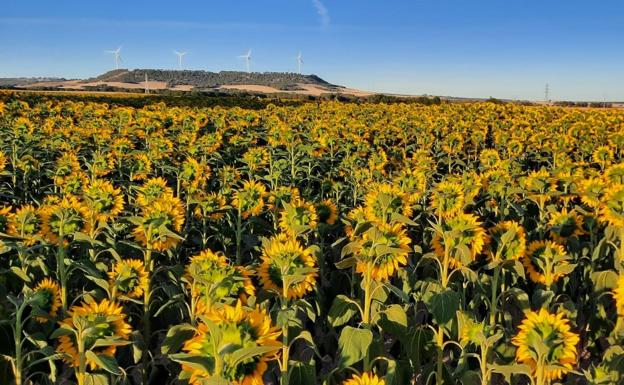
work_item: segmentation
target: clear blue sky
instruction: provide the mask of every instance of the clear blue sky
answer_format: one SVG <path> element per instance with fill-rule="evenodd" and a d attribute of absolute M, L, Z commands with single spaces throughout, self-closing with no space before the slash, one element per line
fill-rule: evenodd
<path fill-rule="evenodd" d="M 177 60 L 172 50 L 190 51 L 184 61 L 187 69 L 222 70 L 244 69 L 244 61 L 235 57 L 253 48 L 253 71 L 295 71 L 298 50 L 303 52 L 304 72 L 317 74 L 331 82 L 365 90 L 417 94 L 487 97 L 543 99 L 545 82 L 550 83 L 552 98 L 571 100 L 624 100 L 624 0 L 585 1 L 569 0 L 427 0 L 196 0 L 124 0 L 3 0 L 0 9 L 0 77 L 27 76 L 55 76 L 79 78 L 97 75 L 113 67 L 113 57 L 103 51 L 122 45 L 123 68 L 174 68 Z"/>

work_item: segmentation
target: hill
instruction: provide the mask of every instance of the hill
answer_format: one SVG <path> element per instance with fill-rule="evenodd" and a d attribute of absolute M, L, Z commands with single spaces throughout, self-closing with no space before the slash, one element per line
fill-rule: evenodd
<path fill-rule="evenodd" d="M 149 81 L 166 82 L 168 89 L 183 85 L 198 88 L 216 88 L 226 85 L 253 85 L 273 87 L 282 90 L 292 90 L 301 89 L 298 85 L 303 84 L 316 85 L 329 88 L 337 87 L 314 75 L 304 75 L 292 73 L 270 72 L 254 72 L 250 73 L 238 71 L 228 71 L 214 72 L 194 70 L 173 70 L 143 69 L 129 70 L 121 69 L 108 72 L 88 81 L 134 83 L 144 83 L 146 74 Z"/>

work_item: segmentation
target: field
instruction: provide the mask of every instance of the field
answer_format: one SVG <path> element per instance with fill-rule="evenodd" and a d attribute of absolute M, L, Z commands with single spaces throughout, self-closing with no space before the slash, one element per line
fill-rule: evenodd
<path fill-rule="evenodd" d="M 137 107 L 91 99 L 34 98 L 8 93 L 0 94 L 0 329 L 0 384 L 91 384 L 293 385 L 510 384 L 623 384 L 624 374 L 624 110 L 571 108 L 490 103 L 394 104 L 327 101 L 263 104 L 252 109 L 234 106 L 174 106 L 160 99 Z"/>

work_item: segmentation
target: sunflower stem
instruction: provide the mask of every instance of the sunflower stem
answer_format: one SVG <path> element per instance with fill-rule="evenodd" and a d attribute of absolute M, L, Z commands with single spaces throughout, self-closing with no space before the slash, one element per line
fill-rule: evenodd
<path fill-rule="evenodd" d="M 144 263 L 147 275 L 147 279 L 148 281 L 144 291 L 143 304 L 143 333 L 144 345 L 142 353 L 142 384 L 147 385 L 148 384 L 149 376 L 148 368 L 149 360 L 149 350 L 151 335 L 150 301 L 151 297 L 152 273 L 153 268 L 152 263 L 152 231 L 151 224 L 146 233 L 146 249 L 144 255 Z"/>
<path fill-rule="evenodd" d="M 498 283 L 500 276 L 501 271 L 501 267 L 500 263 L 495 267 L 494 274 L 492 281 L 491 292 L 491 298 L 490 321 L 490 325 L 494 326 L 496 321 L 497 309 L 497 295 Z"/>
<path fill-rule="evenodd" d="M 239 199 L 237 211 L 236 228 L 236 261 L 237 265 L 241 265 L 242 261 L 241 251 L 242 235 L 242 215 L 241 211 L 242 207 L 241 208 L 242 203 L 240 199 Z"/>
<path fill-rule="evenodd" d="M 61 299 L 62 309 L 64 313 L 67 309 L 67 281 L 65 265 L 65 261 L 66 251 L 64 245 L 64 237 L 61 231 L 59 235 L 60 244 L 57 249 L 56 257 L 57 261 L 57 272 L 60 283 L 61 289 Z"/>

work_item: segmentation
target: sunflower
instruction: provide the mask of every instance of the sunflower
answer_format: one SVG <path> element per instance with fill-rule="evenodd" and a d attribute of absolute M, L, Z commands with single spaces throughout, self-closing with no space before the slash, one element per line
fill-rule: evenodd
<path fill-rule="evenodd" d="M 517 347 L 516 356 L 516 361 L 530 366 L 535 377 L 542 380 L 547 384 L 553 381 L 561 379 L 567 373 L 572 370 L 577 358 L 577 345 L 579 341 L 579 336 L 571 330 L 569 322 L 565 317 L 563 313 L 553 314 L 542 308 L 539 312 L 529 311 L 519 327 L 519 331 L 512 340 L 512 344 Z"/>
<path fill-rule="evenodd" d="M 210 193 L 207 193 L 200 191 L 195 194 L 193 201 L 195 207 L 193 211 L 194 215 L 197 219 L 208 218 L 216 221 L 224 217 L 224 211 L 227 207 L 225 198 L 222 194 L 214 192 Z"/>
<path fill-rule="evenodd" d="M 35 318 L 38 323 L 46 323 L 50 318 L 54 318 L 58 315 L 58 310 L 61 306 L 61 289 L 59 284 L 49 278 L 44 278 L 33 290 L 33 296 L 36 296 L 36 300 L 34 306 L 43 312 L 47 313 L 48 317 L 36 316 Z"/>
<path fill-rule="evenodd" d="M 254 172 L 260 169 L 266 165 L 269 161 L 269 153 L 267 149 L 262 147 L 256 147 L 250 149 L 242 155 L 242 159 L 247 165 L 250 172 Z"/>
<path fill-rule="evenodd" d="M 142 181 L 147 179 L 152 172 L 152 161 L 150 157 L 146 154 L 141 152 L 133 155 L 129 160 L 130 164 L 130 181 Z"/>
<path fill-rule="evenodd" d="M 223 302 L 224 300 L 239 299 L 246 301 L 247 297 L 255 295 L 255 288 L 250 278 L 250 273 L 243 267 L 231 265 L 222 253 L 216 253 L 208 249 L 192 257 L 185 269 L 185 279 L 193 297 L 198 297 L 206 303 Z"/>
<path fill-rule="evenodd" d="M 138 225 L 134 228 L 133 233 L 135 239 L 145 247 L 153 247 L 154 250 L 161 251 L 165 251 L 177 245 L 180 239 L 167 233 L 172 232 L 179 233 L 182 229 L 185 218 L 185 209 L 183 204 L 179 198 L 173 196 L 165 195 L 142 209 Z"/>
<path fill-rule="evenodd" d="M 262 378 L 268 367 L 268 362 L 275 359 L 277 353 L 282 346 L 278 339 L 281 331 L 272 325 L 271 319 L 265 310 L 243 308 L 240 300 L 234 306 L 224 305 L 206 312 L 202 317 L 206 322 L 210 322 L 210 328 L 203 322 L 199 323 L 194 337 L 184 343 L 182 351 L 193 357 L 202 358 L 214 363 L 211 367 L 195 365 L 182 364 L 182 374 L 188 381 L 190 385 L 201 385 L 212 379 L 225 380 L 232 385 L 259 385 L 264 383 Z M 236 353 L 242 349 L 252 349 L 261 348 L 263 352 L 238 361 Z M 219 356 L 215 358 L 216 351 Z"/>
<path fill-rule="evenodd" d="M 337 213 L 338 211 L 337 206 L 329 199 L 327 199 L 319 203 L 315 207 L 316 213 L 317 211 L 318 221 L 321 223 L 332 225 L 335 223 L 338 217 Z"/>
<path fill-rule="evenodd" d="M 300 199 L 300 194 L 299 190 L 295 187 L 280 186 L 275 189 L 271 190 L 269 194 L 267 207 L 271 210 L 276 210 L 283 207 L 283 203 L 291 203 L 295 201 Z"/>
<path fill-rule="evenodd" d="M 108 274 L 109 278 L 109 285 L 112 289 L 111 297 L 123 299 L 123 297 L 132 298 L 136 299 L 141 298 L 148 285 L 148 275 L 141 260 L 133 259 L 127 259 L 116 262 Z"/>
<path fill-rule="evenodd" d="M 435 234 L 432 240 L 432 245 L 437 256 L 443 261 L 446 253 L 448 253 L 448 262 L 452 267 L 457 268 L 467 265 L 475 260 L 477 256 L 481 253 L 488 240 L 485 230 L 482 227 L 478 217 L 472 214 L 460 214 L 456 216 L 445 220 L 441 224 L 440 231 Z"/>
<path fill-rule="evenodd" d="M 431 196 L 430 207 L 434 212 L 437 215 L 443 218 L 449 218 L 459 213 L 462 209 L 465 203 L 464 190 L 460 184 L 448 181 L 442 181 L 434 189 Z"/>
<path fill-rule="evenodd" d="M 622 317 L 624 317 L 624 274 L 621 274 L 617 281 L 616 287 L 613 291 L 613 295 L 616 305 L 617 314 Z"/>
<path fill-rule="evenodd" d="M 114 167 L 115 163 L 114 158 L 110 154 L 106 154 L 101 151 L 94 151 L 91 156 L 92 156 L 92 160 L 89 166 L 91 171 L 92 175 L 96 177 L 101 177 L 106 175 L 110 173 Z"/>
<path fill-rule="evenodd" d="M 82 194 L 84 186 L 88 184 L 89 179 L 87 174 L 81 171 L 77 171 L 79 172 L 74 172 L 65 177 L 57 183 L 57 187 L 61 190 L 63 194 L 68 195 L 78 195 Z"/>
<path fill-rule="evenodd" d="M 83 199 L 89 212 L 89 217 L 100 222 L 106 222 L 115 218 L 121 213 L 124 207 L 124 203 L 123 196 L 120 189 L 113 186 L 111 182 L 101 179 L 96 179 L 88 184 L 83 193 Z"/>
<path fill-rule="evenodd" d="M 582 202 L 588 206 L 592 208 L 596 208 L 599 206 L 605 191 L 605 182 L 600 178 L 590 178 L 581 181 L 578 188 L 580 197 Z"/>
<path fill-rule="evenodd" d="M 75 152 L 71 151 L 65 151 L 62 155 L 58 157 L 55 163 L 53 179 L 54 183 L 58 186 L 62 186 L 66 178 L 73 173 L 79 172 L 81 169 L 80 163 L 77 156 Z"/>
<path fill-rule="evenodd" d="M 501 160 L 497 150 L 493 149 L 485 149 L 480 153 L 479 158 L 481 165 L 485 169 L 490 169 L 495 167 Z"/>
<path fill-rule="evenodd" d="M 610 146 L 598 146 L 594 151 L 592 155 L 592 160 L 596 163 L 602 168 L 604 168 L 612 163 L 614 159 L 614 153 Z"/>
<path fill-rule="evenodd" d="M 314 205 L 302 199 L 298 199 L 290 204 L 284 204 L 284 208 L 281 213 L 279 224 L 281 230 L 293 237 L 309 230 L 317 227 L 318 221 L 317 223 L 318 216 Z"/>
<path fill-rule="evenodd" d="M 604 176 L 606 181 L 612 184 L 624 184 L 624 163 L 620 163 L 612 165 L 605 170 Z"/>
<path fill-rule="evenodd" d="M 245 181 L 242 187 L 233 194 L 232 206 L 239 209 L 241 214 L 242 218 L 246 219 L 250 216 L 255 216 L 259 215 L 264 207 L 264 198 L 266 195 L 266 188 L 262 184 L 252 180 L 253 181 Z"/>
<path fill-rule="evenodd" d="M 556 242 L 563 244 L 571 237 L 578 237 L 584 233 L 583 226 L 584 218 L 573 210 L 569 211 L 565 208 L 558 212 L 553 212 L 549 221 L 550 231 L 551 238 Z"/>
<path fill-rule="evenodd" d="M 289 299 L 302 297 L 307 293 L 313 290 L 315 285 L 317 275 L 315 258 L 311 249 L 304 249 L 296 239 L 281 234 L 272 238 L 266 242 L 262 250 L 261 261 L 257 271 L 262 286 L 266 289 L 275 291 Z M 287 281 L 287 287 L 285 287 L 285 281 Z"/>
<path fill-rule="evenodd" d="M 399 173 L 393 178 L 394 185 L 398 186 L 400 190 L 404 193 L 410 205 L 414 205 L 422 199 L 425 193 L 427 186 L 427 176 L 424 170 L 407 168 L 399 171 Z"/>
<path fill-rule="evenodd" d="M 75 334 L 84 334 L 83 339 L 85 351 L 90 350 L 99 355 L 113 357 L 116 351 L 116 345 L 94 346 L 98 341 L 105 338 L 109 339 L 128 340 L 131 332 L 131 326 L 126 322 L 122 307 L 114 302 L 105 299 L 98 303 L 92 300 L 72 307 L 68 312 L 69 317 L 59 323 L 60 327 L 75 331 L 75 333 L 58 337 L 59 341 L 57 352 L 67 355 L 64 360 L 72 367 L 78 367 L 80 358 Z M 87 356 L 86 363 L 91 370 L 95 370 L 98 366 L 97 362 Z"/>
<path fill-rule="evenodd" d="M 12 236 L 21 238 L 24 246 L 33 246 L 41 236 L 42 224 L 42 219 L 39 211 L 33 205 L 25 205 L 18 209 L 13 214 L 8 217 L 7 234 Z M 0 218 L 2 215 L 2 211 L 6 209 L 0 209 Z"/>
<path fill-rule="evenodd" d="M 599 216 L 600 220 L 616 227 L 623 228 L 624 226 L 624 184 L 616 184 L 607 188 L 606 190 L 599 209 Z"/>
<path fill-rule="evenodd" d="M 371 188 L 365 197 L 364 202 L 364 208 L 367 221 L 385 223 L 390 221 L 392 214 L 399 214 L 409 218 L 413 213 L 410 202 L 406 195 L 397 187 L 390 184 L 377 184 Z"/>
<path fill-rule="evenodd" d="M 530 243 L 524 256 L 522 262 L 529 274 L 529 278 L 534 282 L 543 284 L 549 287 L 570 272 L 570 268 L 574 267 L 569 262 L 571 258 L 566 252 L 563 246 L 551 241 L 546 240 L 544 241 L 534 241 Z"/>
<path fill-rule="evenodd" d="M 542 169 L 542 170 L 532 172 L 521 180 L 521 184 L 525 191 L 526 196 L 537 204 L 542 208 L 546 202 L 550 200 L 551 196 L 550 191 L 551 174 L 546 170 Z"/>
<path fill-rule="evenodd" d="M 361 375 L 354 374 L 350 379 L 344 381 L 341 385 L 385 385 L 385 380 L 379 377 L 375 374 L 371 372 L 365 372 Z"/>
<path fill-rule="evenodd" d="M 366 221 L 364 209 L 362 206 L 358 206 L 353 209 L 349 211 L 346 217 L 345 226 L 344 230 L 347 237 L 352 238 L 354 229 L 355 229 L 358 223 L 361 223 Z"/>
<path fill-rule="evenodd" d="M 400 267 L 407 264 L 407 257 L 409 253 L 411 240 L 407 235 L 404 225 L 400 223 L 396 223 L 390 224 L 383 223 L 374 225 L 363 233 L 355 241 L 356 272 L 363 275 L 370 274 L 370 278 L 376 281 L 386 281 L 396 273 Z"/>
<path fill-rule="evenodd" d="M 88 211 L 84 204 L 74 197 L 61 199 L 58 203 L 46 205 L 41 208 L 42 225 L 41 232 L 46 240 L 51 243 L 56 244 L 67 243 L 66 237 L 78 232 L 85 231 L 87 223 L 86 219 L 88 215 Z"/>
<path fill-rule="evenodd" d="M 222 167 L 218 172 L 218 179 L 221 186 L 221 190 L 224 194 L 228 195 L 235 186 L 236 182 L 240 180 L 240 171 L 234 167 L 229 165 Z"/>
<path fill-rule="evenodd" d="M 163 197 L 173 195 L 173 190 L 167 185 L 167 181 L 160 177 L 152 178 L 148 180 L 144 183 L 142 187 L 138 188 L 138 193 L 136 198 L 136 202 L 139 206 L 146 207 L 151 205 L 155 201 Z"/>
<path fill-rule="evenodd" d="M 192 157 L 189 156 L 182 164 L 182 167 L 178 177 L 181 181 L 184 188 L 189 191 L 194 191 L 205 187 L 207 179 L 210 175 L 210 169 L 207 165 L 202 164 Z"/>
<path fill-rule="evenodd" d="M 489 229 L 489 244 L 488 246 L 490 258 L 495 261 L 506 261 L 517 260 L 524 255 L 526 248 L 526 235 L 523 227 L 514 221 L 504 221 Z"/>

